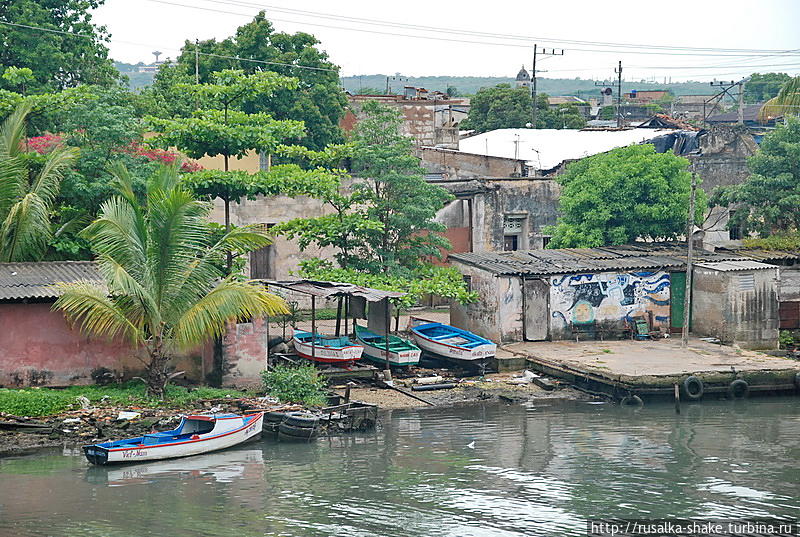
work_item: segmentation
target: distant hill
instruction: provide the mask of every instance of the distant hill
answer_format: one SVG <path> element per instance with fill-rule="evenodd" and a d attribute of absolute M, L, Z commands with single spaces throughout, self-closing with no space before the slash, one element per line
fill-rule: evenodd
<path fill-rule="evenodd" d="M 402 90 L 402 86 L 409 85 L 434 90 L 444 91 L 450 86 L 456 87 L 461 94 L 473 94 L 483 87 L 491 87 L 500 83 L 514 84 L 514 78 L 492 77 L 434 76 L 430 77 L 408 77 L 404 77 L 402 82 L 392 82 L 392 90 L 398 93 Z M 538 78 L 537 90 L 550 95 L 575 95 L 583 98 L 598 97 L 600 88 L 595 86 L 594 80 L 576 79 Z M 648 89 L 669 89 L 676 95 L 711 95 L 716 93 L 707 82 L 656 83 L 650 82 L 623 82 L 623 92 Z M 346 90 L 355 93 L 361 88 L 377 88 L 384 92 L 386 87 L 386 75 L 376 74 L 345 77 L 341 79 Z"/>
<path fill-rule="evenodd" d="M 150 72 L 144 73 L 138 73 L 138 66 L 145 65 L 142 61 L 137 64 L 131 64 L 123 62 L 119 62 L 115 61 L 114 64 L 118 71 L 128 79 L 128 86 L 133 90 L 137 90 L 152 84 L 154 77 L 154 73 Z"/>

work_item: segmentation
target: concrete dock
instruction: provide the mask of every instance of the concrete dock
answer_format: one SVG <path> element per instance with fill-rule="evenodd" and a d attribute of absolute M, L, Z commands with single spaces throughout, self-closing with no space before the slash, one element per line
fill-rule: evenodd
<path fill-rule="evenodd" d="M 730 384 L 737 379 L 745 380 L 750 394 L 762 392 L 777 393 L 800 393 L 800 361 L 708 342 L 692 338 L 686 348 L 682 348 L 680 338 L 642 341 L 583 341 L 527 342 L 504 345 L 504 350 L 526 359 L 528 367 L 547 375 L 555 377 L 592 393 L 605 394 L 617 399 L 630 395 L 674 397 L 674 385 L 681 387 L 681 398 L 687 398 L 683 385 L 687 377 L 694 376 L 702 381 L 703 395 L 728 394 Z"/>

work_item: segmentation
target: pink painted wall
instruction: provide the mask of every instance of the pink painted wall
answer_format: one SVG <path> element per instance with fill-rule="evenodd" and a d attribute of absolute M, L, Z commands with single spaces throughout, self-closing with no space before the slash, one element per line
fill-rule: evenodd
<path fill-rule="evenodd" d="M 68 326 L 62 314 L 51 310 L 51 303 L 9 303 L 0 305 L 0 387 L 14 387 L 36 385 L 67 385 L 92 383 L 91 372 L 100 367 L 106 367 L 125 379 L 142 374 L 142 364 L 135 356 L 136 351 L 124 343 L 90 338 Z M 197 349 L 182 353 L 175 361 L 176 369 L 186 371 L 186 377 L 196 381 L 202 381 L 204 375 L 210 371 L 213 363 L 213 349 L 210 343 Z"/>
<path fill-rule="evenodd" d="M 260 374 L 265 368 L 266 364 L 268 327 L 264 319 L 256 319 L 249 323 L 231 323 L 223 340 L 223 352 L 226 370 L 222 380 L 223 385 L 240 388 L 261 386 Z"/>

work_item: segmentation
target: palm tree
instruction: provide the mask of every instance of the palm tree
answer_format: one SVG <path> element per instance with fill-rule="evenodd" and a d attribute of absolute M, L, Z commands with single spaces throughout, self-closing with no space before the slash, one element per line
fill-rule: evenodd
<path fill-rule="evenodd" d="M 77 324 L 89 335 L 124 338 L 136 347 L 146 349 L 147 360 L 142 359 L 146 369 L 148 395 L 163 398 L 170 377 L 170 360 L 176 350 L 195 346 L 223 334 L 229 321 L 267 314 L 271 315 L 287 313 L 285 302 L 256 283 L 223 276 L 222 268 L 226 250 L 247 252 L 270 244 L 270 238 L 255 226 L 235 227 L 214 244 L 210 238 L 208 223 L 210 204 L 195 199 L 180 183 L 180 175 L 176 165 L 162 167 L 147 181 L 145 199 L 138 199 L 133 190 L 131 177 L 123 165 L 112 168 L 117 194 L 102 204 L 97 219 L 83 231 L 90 243 L 105 285 L 82 282 L 60 285 L 63 293 L 54 305 L 54 309 L 61 309 L 71 324 Z"/>
<path fill-rule="evenodd" d="M 50 219 L 52 205 L 58 193 L 63 174 L 77 157 L 77 149 L 58 147 L 47 155 L 38 172 L 34 173 L 23 148 L 26 126 L 26 119 L 31 109 L 30 103 L 23 103 L 0 126 L 0 262 L 39 260 L 43 256 L 53 235 Z"/>
<path fill-rule="evenodd" d="M 765 122 L 772 118 L 790 115 L 796 115 L 800 114 L 800 76 L 789 79 L 779 92 L 777 96 L 767 101 L 759 111 L 758 118 L 760 121 Z"/>

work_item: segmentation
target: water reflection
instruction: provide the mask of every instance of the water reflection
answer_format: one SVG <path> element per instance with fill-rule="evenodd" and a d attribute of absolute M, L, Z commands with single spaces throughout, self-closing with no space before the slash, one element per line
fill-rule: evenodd
<path fill-rule="evenodd" d="M 220 453 L 132 466 L 89 468 L 79 455 L 67 456 L 59 453 L 0 460 L 0 535 L 144 535 L 429 536 L 582 535 L 587 517 L 740 517 L 795 516 L 800 510 L 800 409 L 795 398 L 690 404 L 677 416 L 669 405 L 636 409 L 581 403 L 482 406 L 383 412 L 381 431 L 319 440 L 310 444 L 288 444 L 269 439 Z"/>

